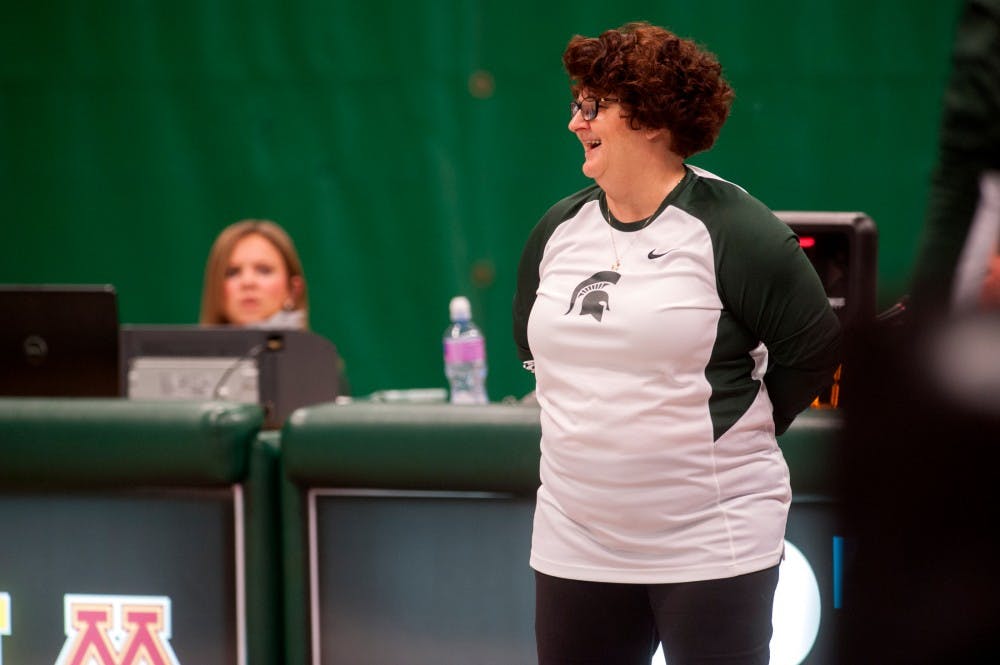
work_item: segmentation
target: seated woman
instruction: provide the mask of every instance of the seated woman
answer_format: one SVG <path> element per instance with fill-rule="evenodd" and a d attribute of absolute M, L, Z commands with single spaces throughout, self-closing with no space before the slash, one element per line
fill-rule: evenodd
<path fill-rule="evenodd" d="M 204 325 L 235 325 L 273 328 L 308 329 L 308 304 L 306 284 L 301 263 L 291 238 L 279 225 L 267 220 L 248 219 L 234 223 L 222 231 L 212 246 L 206 266 L 201 306 L 200 323 Z"/>

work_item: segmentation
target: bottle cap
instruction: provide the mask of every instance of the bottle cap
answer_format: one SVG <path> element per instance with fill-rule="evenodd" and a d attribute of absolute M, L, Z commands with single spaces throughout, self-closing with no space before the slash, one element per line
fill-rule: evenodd
<path fill-rule="evenodd" d="M 471 306 L 469 300 L 464 296 L 457 296 L 451 299 L 449 307 L 451 321 L 467 321 L 471 320 Z"/>

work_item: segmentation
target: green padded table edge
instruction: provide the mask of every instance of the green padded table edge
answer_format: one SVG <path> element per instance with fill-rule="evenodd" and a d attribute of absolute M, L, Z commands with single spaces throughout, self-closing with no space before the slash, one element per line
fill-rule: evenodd
<path fill-rule="evenodd" d="M 327 404 L 296 410 L 281 431 L 286 476 L 297 485 L 351 488 L 388 488 L 408 490 L 464 490 L 532 493 L 537 489 L 540 429 L 538 407 L 500 404 L 478 406 L 360 403 L 344 405 Z M 793 492 L 800 495 L 835 495 L 836 442 L 842 419 L 837 411 L 812 409 L 802 412 L 778 441 L 790 469 Z"/>
<path fill-rule="evenodd" d="M 246 476 L 250 444 L 263 424 L 263 412 L 259 405 L 211 401 L 188 402 L 61 398 L 0 398 L 0 489 L 60 487 L 106 487 L 152 485 L 221 486 L 241 481 Z"/>
<path fill-rule="evenodd" d="M 398 490 L 490 491 L 532 494 L 537 491 L 540 429 L 538 408 L 533 406 L 494 404 L 478 406 L 458 406 L 447 404 L 401 404 L 358 403 L 345 405 L 324 404 L 294 411 L 281 431 L 285 473 L 290 480 L 301 486 L 356 488 L 390 488 Z"/>

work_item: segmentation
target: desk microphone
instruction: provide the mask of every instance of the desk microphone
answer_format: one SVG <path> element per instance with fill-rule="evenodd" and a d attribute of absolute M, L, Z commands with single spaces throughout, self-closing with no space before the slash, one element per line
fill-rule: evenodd
<path fill-rule="evenodd" d="M 264 350 L 274 351 L 281 350 L 284 344 L 280 335 L 271 335 L 265 342 L 254 345 L 243 354 L 237 358 L 225 369 L 212 391 L 212 400 L 225 399 L 223 392 L 225 388 L 225 384 L 232 374 L 239 366 L 244 361 L 255 358 L 261 354 Z"/>

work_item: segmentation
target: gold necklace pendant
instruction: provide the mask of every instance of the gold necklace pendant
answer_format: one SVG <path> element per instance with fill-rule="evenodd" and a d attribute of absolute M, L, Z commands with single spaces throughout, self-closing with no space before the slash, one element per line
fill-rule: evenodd
<path fill-rule="evenodd" d="M 609 207 L 607 220 L 610 238 L 615 258 L 614 262 L 611 266 L 611 270 L 618 272 L 621 266 L 621 257 L 617 249 L 615 238 L 615 229 L 612 224 L 611 220 L 612 214 Z M 635 234 L 631 241 L 626 247 L 625 254 L 635 245 L 639 238 L 639 236 L 645 228 L 651 222 L 653 215 L 649 215 L 646 219 L 635 223 L 640 225 L 634 233 Z"/>
<path fill-rule="evenodd" d="M 615 222 L 622 223 L 617 220 L 611 210 L 610 205 L 607 200 L 606 195 L 602 193 L 604 206 L 602 212 L 606 212 L 605 219 L 608 225 L 611 242 L 615 257 L 611 270 L 618 271 L 622 264 L 615 240 Z M 636 230 L 629 233 L 634 233 L 631 241 L 626 247 L 623 254 L 627 254 L 637 242 L 643 230 L 652 223 L 657 214 L 665 208 L 666 197 L 663 201 L 649 216 L 642 220 L 637 222 L 627 223 L 628 227 L 635 223 L 637 225 Z M 671 188 L 667 195 L 667 199 L 675 187 L 683 180 L 683 175 L 681 180 L 677 181 Z"/>
<path fill-rule="evenodd" d="M 609 234 L 611 241 L 615 258 L 614 262 L 611 266 L 611 271 L 618 271 L 621 264 L 614 236 L 614 230 L 610 223 L 610 219 L 608 223 Z"/>

